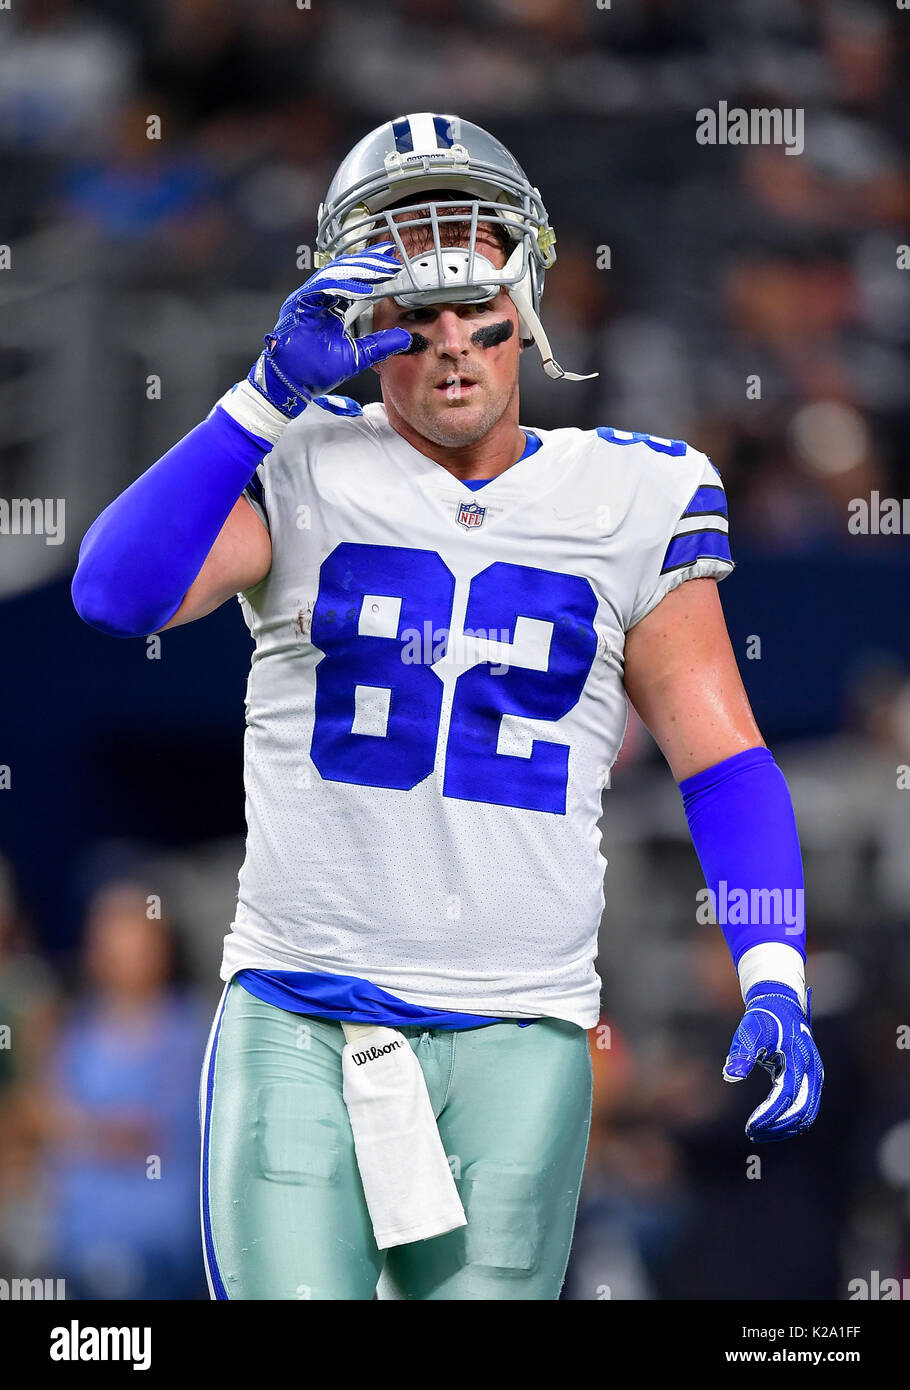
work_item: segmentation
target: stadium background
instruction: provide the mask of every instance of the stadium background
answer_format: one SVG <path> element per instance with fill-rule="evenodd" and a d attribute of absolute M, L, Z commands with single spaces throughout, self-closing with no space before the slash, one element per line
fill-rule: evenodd
<path fill-rule="evenodd" d="M 104 638 L 79 622 L 68 593 L 81 535 L 100 508 L 192 426 L 253 360 L 284 296 L 302 280 L 297 248 L 313 244 L 315 211 L 339 158 L 367 129 L 405 110 L 449 110 L 493 129 L 540 187 L 558 235 L 558 262 L 547 278 L 542 314 L 560 362 L 601 376 L 584 384 L 550 383 L 533 351 L 522 362 L 522 423 L 543 428 L 604 424 L 686 439 L 711 454 L 728 487 L 735 572 L 720 589 L 735 649 L 760 724 L 791 784 L 804 851 L 816 1031 L 828 1078 L 820 1116 L 810 1135 L 780 1146 L 749 1146 L 742 1123 L 767 1087 L 766 1074 L 724 1087 L 719 1072 L 741 1006 L 721 931 L 694 920 L 699 874 L 673 779 L 634 718 L 604 806 L 607 910 L 601 941 L 605 1027 L 591 1036 L 598 1090 L 566 1299 L 846 1298 L 851 1279 L 910 1275 L 910 1051 L 900 1045 L 910 1024 L 910 793 L 899 785 L 910 756 L 910 562 L 907 537 L 849 533 L 849 499 L 908 494 L 910 272 L 898 270 L 899 247 L 910 238 L 910 15 L 891 5 L 761 0 L 616 0 L 608 10 L 577 0 L 390 0 L 381 6 L 324 0 L 153 0 L 32 0 L 0 13 L 0 239 L 11 251 L 0 278 L 0 496 L 64 500 L 66 537 L 0 535 L 1 764 L 10 770 L 0 803 L 0 1145 L 0 1277 L 66 1277 L 69 1297 L 205 1297 L 196 1223 L 196 1084 L 243 847 L 242 701 L 251 645 L 237 603 L 150 646 Z M 695 112 L 730 105 L 805 109 L 805 152 L 698 144 Z M 379 397 L 370 373 L 344 388 L 363 401 Z M 161 116 L 161 140 L 147 139 L 148 115 Z"/>

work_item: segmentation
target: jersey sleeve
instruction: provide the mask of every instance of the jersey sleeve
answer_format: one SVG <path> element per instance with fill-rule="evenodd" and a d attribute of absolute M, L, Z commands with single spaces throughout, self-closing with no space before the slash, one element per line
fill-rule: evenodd
<path fill-rule="evenodd" d="M 281 464 L 287 458 L 298 460 L 303 440 L 324 437 L 326 422 L 333 417 L 354 417 L 363 415 L 363 409 L 354 398 L 331 394 L 314 397 L 310 405 L 288 425 L 269 453 L 265 456 L 242 494 L 270 532 L 269 501 L 280 488 Z"/>
<path fill-rule="evenodd" d="M 265 471 L 263 462 L 257 468 L 250 481 L 244 491 L 243 495 L 267 529 L 271 529 L 267 510 L 265 492 Z"/>
<path fill-rule="evenodd" d="M 705 454 L 688 449 L 678 483 L 681 493 L 675 487 L 668 492 L 662 489 L 649 509 L 649 523 L 645 529 L 647 539 L 627 629 L 632 627 L 654 609 L 666 595 L 687 579 L 705 577 L 723 579 L 735 568 L 730 549 L 726 495 L 719 471 Z M 678 492 L 674 502 L 672 492 Z"/>

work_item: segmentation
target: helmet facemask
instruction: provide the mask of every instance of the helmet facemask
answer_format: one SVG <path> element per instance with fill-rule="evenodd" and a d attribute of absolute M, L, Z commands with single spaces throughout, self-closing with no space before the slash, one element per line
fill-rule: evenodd
<path fill-rule="evenodd" d="M 440 303 L 484 303 L 492 300 L 504 289 L 508 290 L 528 274 L 528 252 L 525 238 L 518 239 L 510 229 L 513 224 L 500 216 L 497 206 L 468 198 L 454 190 L 437 190 L 429 200 L 401 199 L 373 217 L 367 243 L 392 242 L 403 267 L 399 275 L 384 288 L 400 307 L 423 307 Z M 346 325 L 355 325 L 358 336 L 371 330 L 372 308 L 362 303 L 351 305 L 345 316 Z M 504 263 L 500 268 L 492 262 L 493 247 L 483 245 L 484 234 L 496 243 Z M 534 339 L 522 320 L 519 333 L 527 343 Z M 482 249 L 477 245 L 479 235 Z"/>

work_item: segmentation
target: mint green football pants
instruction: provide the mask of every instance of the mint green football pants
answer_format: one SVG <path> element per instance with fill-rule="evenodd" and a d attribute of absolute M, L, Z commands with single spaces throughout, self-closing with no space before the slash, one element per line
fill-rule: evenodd
<path fill-rule="evenodd" d="M 575 1024 L 549 1018 L 522 1029 L 512 1022 L 456 1031 L 401 1027 L 419 1061 L 468 1224 L 442 1236 L 380 1251 L 376 1245 L 360 1179 L 342 1087 L 341 1056 L 345 1041 L 341 1023 L 290 1013 L 253 997 L 235 979 L 226 986 L 211 1032 L 201 1083 L 201 1210 L 204 1251 L 211 1295 L 216 1299 L 339 1300 L 402 1299 L 554 1300 L 559 1298 L 569 1255 L 591 1119 L 592 1072 L 587 1033 Z"/>

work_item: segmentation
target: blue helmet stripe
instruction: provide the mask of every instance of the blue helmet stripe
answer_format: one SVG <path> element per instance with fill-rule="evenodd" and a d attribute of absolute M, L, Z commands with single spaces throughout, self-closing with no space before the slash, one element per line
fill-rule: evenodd
<path fill-rule="evenodd" d="M 413 139 L 409 120 L 406 116 L 394 121 L 392 127 L 397 152 L 413 152 Z"/>
<path fill-rule="evenodd" d="M 451 124 L 450 119 L 444 116 L 433 116 L 433 122 L 436 134 L 438 148 L 451 148 L 454 143 L 454 141 L 451 131 Z"/>

